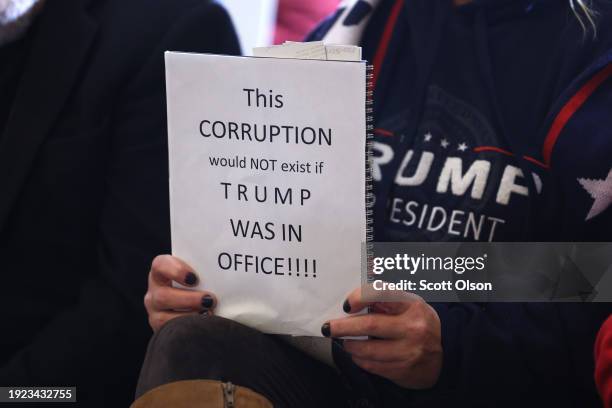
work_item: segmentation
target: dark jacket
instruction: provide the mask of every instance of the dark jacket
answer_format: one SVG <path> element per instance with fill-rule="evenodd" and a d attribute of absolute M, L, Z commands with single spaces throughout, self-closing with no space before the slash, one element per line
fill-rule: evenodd
<path fill-rule="evenodd" d="M 566 0 L 480 0 L 456 10 L 448 0 L 382 0 L 372 15 L 361 41 L 366 59 L 375 62 L 375 135 L 373 149 L 376 239 L 382 241 L 610 241 L 612 237 L 612 115 L 612 9 L 609 2 L 592 2 L 599 13 L 597 37 L 589 28 L 585 34 Z M 592 348 L 598 328 L 612 309 L 609 304 L 495 304 L 454 303 L 434 305 L 441 319 L 444 365 L 439 383 L 431 391 L 405 391 L 389 385 L 379 398 L 390 406 L 400 406 L 400 399 L 408 406 L 459 406 L 463 407 L 522 406 L 590 407 L 599 405 L 594 383 Z M 333 24 L 355 25 L 355 15 L 371 12 L 362 0 L 343 22 L 336 13 L 316 30 L 311 39 L 323 38 Z"/>
<path fill-rule="evenodd" d="M 149 333 L 143 302 L 150 262 L 155 255 L 170 252 L 164 63 L 163 52 L 169 50 L 236 54 L 240 52 L 229 17 L 221 7 L 208 0 L 50 0 L 35 23 L 31 49 L 0 145 L 0 256 L 2 260 L 0 292 L 0 385 L 77 385 L 77 399 L 87 406 L 127 406 L 132 396 Z"/>

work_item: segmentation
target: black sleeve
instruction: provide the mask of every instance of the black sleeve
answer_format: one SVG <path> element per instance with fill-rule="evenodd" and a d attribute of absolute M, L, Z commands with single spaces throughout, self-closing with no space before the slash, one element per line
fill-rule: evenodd
<path fill-rule="evenodd" d="M 437 385 L 431 390 L 411 393 L 414 407 L 437 406 L 444 403 L 459 406 L 515 406 L 598 407 L 599 403 L 593 377 L 594 368 L 593 347 L 598 329 L 610 312 L 610 304 L 499 303 L 479 304 L 473 303 L 433 304 L 441 319 L 444 359 L 442 375 Z"/>
<path fill-rule="evenodd" d="M 170 251 L 167 139 L 165 96 L 164 51 L 168 50 L 228 54 L 239 54 L 239 45 L 229 17 L 223 9 L 212 2 L 202 1 L 174 22 L 153 53 L 127 85 L 115 104 L 115 116 L 108 133 L 112 143 L 105 184 L 99 187 L 106 192 L 99 222 L 99 260 L 91 279 L 81 286 L 78 304 L 55 317 L 35 339 L 0 369 L 0 384 L 29 385 L 77 385 L 77 399 L 88 406 L 124 406 L 126 396 L 133 396 L 136 379 L 150 334 L 143 302 L 150 263 L 154 256 Z"/>

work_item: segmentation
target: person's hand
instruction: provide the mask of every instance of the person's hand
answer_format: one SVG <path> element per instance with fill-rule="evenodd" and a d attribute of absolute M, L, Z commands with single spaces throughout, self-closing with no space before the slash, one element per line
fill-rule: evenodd
<path fill-rule="evenodd" d="M 149 323 L 153 330 L 157 331 L 168 321 L 174 318 L 195 313 L 211 313 L 217 303 L 216 297 L 210 292 L 194 291 L 171 287 L 173 281 L 185 286 L 192 287 L 197 286 L 199 282 L 198 277 L 190 266 L 178 258 L 168 255 L 160 255 L 153 260 L 148 279 L 148 290 L 144 298 L 144 302 L 148 315 Z"/>
<path fill-rule="evenodd" d="M 437 381 L 442 367 L 443 355 L 441 340 L 441 323 L 435 310 L 421 299 L 416 297 L 403 302 L 368 303 L 362 302 L 361 289 L 355 289 L 347 298 L 344 307 L 345 312 L 352 314 L 358 313 L 369 306 L 373 307 L 373 313 L 347 317 L 325 323 L 322 328 L 323 335 L 330 337 L 370 336 L 369 340 L 344 340 L 344 349 L 351 354 L 354 362 L 366 371 L 390 380 L 400 386 L 412 389 L 423 389 L 432 387 Z"/>

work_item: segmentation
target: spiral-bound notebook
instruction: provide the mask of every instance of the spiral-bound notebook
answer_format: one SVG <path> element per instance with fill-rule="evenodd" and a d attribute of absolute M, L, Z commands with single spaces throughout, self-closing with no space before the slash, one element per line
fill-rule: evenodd
<path fill-rule="evenodd" d="M 303 53 L 295 58 L 238 57 L 168 52 L 166 56 L 172 244 L 173 254 L 187 261 L 199 275 L 202 289 L 213 291 L 220 300 L 215 313 L 268 333 L 320 336 L 320 325 L 329 319 L 343 317 L 342 304 L 347 295 L 361 284 L 362 245 L 370 238 L 367 202 L 370 191 L 368 148 L 370 106 L 369 71 L 366 62 L 346 60 L 358 55 L 354 47 L 324 47 L 325 58 L 299 60 L 321 54 L 321 44 L 288 44 L 286 50 L 261 49 L 259 53 Z"/>

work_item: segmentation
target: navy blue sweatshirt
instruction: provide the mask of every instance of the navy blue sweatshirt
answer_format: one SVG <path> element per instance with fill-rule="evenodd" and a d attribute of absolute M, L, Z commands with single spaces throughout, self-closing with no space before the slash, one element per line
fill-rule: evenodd
<path fill-rule="evenodd" d="M 373 162 L 376 199 L 375 214 L 375 238 L 380 241 L 612 241 L 612 27 L 612 3 L 594 2 L 599 13 L 597 36 L 591 31 L 584 32 L 566 0 L 487 0 L 456 8 L 447 0 L 382 0 L 366 28 L 361 42 L 366 60 L 379 62 L 375 67 L 375 137 Z M 443 331 L 444 369 L 436 388 L 423 392 L 399 390 L 382 381 L 380 402 L 393 407 L 404 401 L 409 406 L 535 406 L 586 407 L 599 405 L 593 381 L 592 345 L 598 328 L 612 310 L 610 304 L 460 304 L 434 304 L 441 318 Z M 318 28 L 309 39 L 321 39 L 333 24 L 344 24 L 337 13 Z"/>

